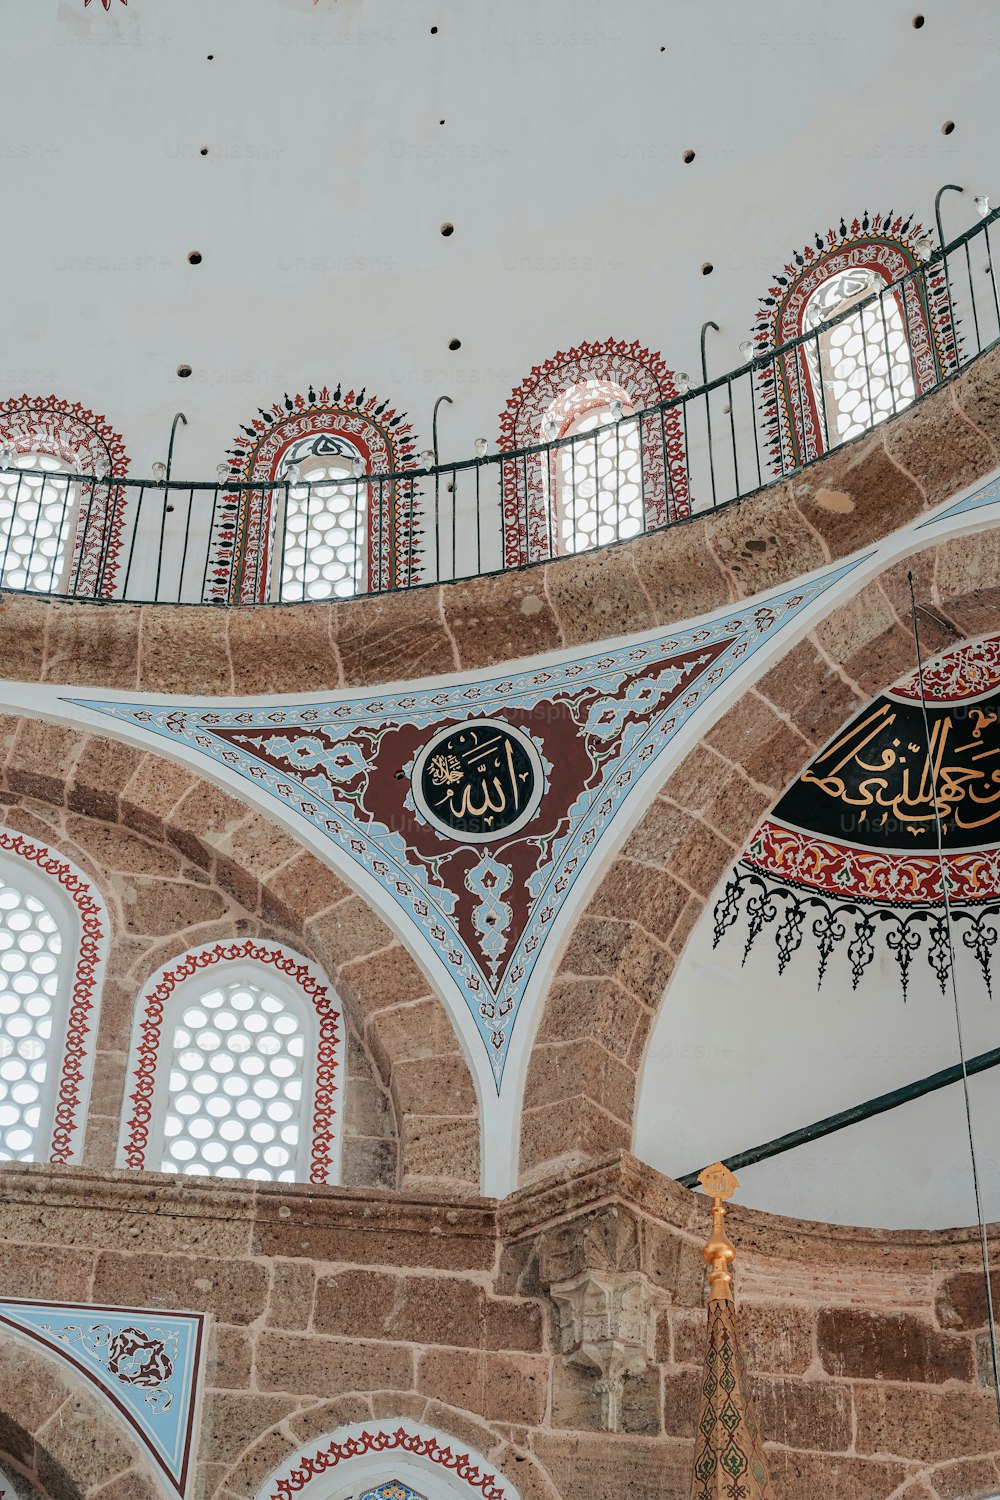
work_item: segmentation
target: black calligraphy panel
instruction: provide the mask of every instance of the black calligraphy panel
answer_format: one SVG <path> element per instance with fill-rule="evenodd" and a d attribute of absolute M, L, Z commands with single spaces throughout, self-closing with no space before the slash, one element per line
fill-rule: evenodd
<path fill-rule="evenodd" d="M 1000 843 L 1000 694 L 973 705 L 928 703 L 929 740 L 921 704 L 883 697 L 857 717 L 813 762 L 775 808 L 775 818 L 831 840 L 887 849 L 936 849 L 935 787 L 945 849 L 972 848 Z"/>
<path fill-rule="evenodd" d="M 416 805 L 435 826 L 462 841 L 489 842 L 522 827 L 536 809 L 542 790 L 539 756 L 527 736 L 496 720 L 472 720 L 435 736 L 418 757 L 414 769 L 413 791 Z"/>

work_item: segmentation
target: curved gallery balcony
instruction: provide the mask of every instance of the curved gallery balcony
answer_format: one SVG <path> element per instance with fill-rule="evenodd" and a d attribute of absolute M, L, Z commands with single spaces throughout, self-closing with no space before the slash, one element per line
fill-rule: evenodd
<path fill-rule="evenodd" d="M 487 439 L 478 440 L 474 459 L 438 465 L 428 450 L 413 469 L 391 462 L 413 447 L 370 440 L 377 423 L 362 393 L 336 394 L 345 419 L 334 429 L 316 392 L 262 416 L 249 438 L 269 445 L 270 477 L 246 479 L 246 450 L 235 447 L 212 481 L 174 481 L 163 464 L 148 481 L 126 478 L 111 455 L 89 472 L 64 472 L 58 460 L 20 439 L 17 453 L 0 451 L 0 587 L 7 591 L 97 602 L 252 604 L 318 602 L 404 590 L 422 584 L 488 575 L 601 548 L 703 516 L 786 479 L 925 398 L 1000 342 L 1000 303 L 990 237 L 999 209 L 938 252 L 917 241 L 921 261 L 894 280 L 886 281 L 853 256 L 816 286 L 801 311 L 805 332 L 774 347 L 767 318 L 762 318 L 740 368 L 696 386 L 676 373 L 670 398 L 636 410 L 612 379 L 584 380 L 541 413 L 539 441 L 490 454 Z"/>

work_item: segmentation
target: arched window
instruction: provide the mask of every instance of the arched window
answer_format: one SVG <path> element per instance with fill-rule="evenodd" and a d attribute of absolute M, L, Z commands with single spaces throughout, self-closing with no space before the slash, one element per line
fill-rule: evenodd
<path fill-rule="evenodd" d="M 123 549 L 126 518 L 123 489 L 113 482 L 129 470 L 123 439 L 100 417 L 76 403 L 24 395 L 0 403 L 0 587 L 106 598 L 113 597 Z M 89 477 L 73 482 L 64 477 L 71 472 Z"/>
<path fill-rule="evenodd" d="M 278 524 L 278 547 L 280 554 L 276 595 L 284 601 L 341 598 L 367 591 L 368 483 L 362 479 L 365 461 L 359 448 L 342 437 L 326 434 L 310 436 L 293 445 L 284 461 L 283 475 L 290 478 Z"/>
<path fill-rule="evenodd" d="M 892 293 L 876 296 L 884 284 L 873 270 L 859 266 L 829 277 L 811 295 L 804 310 L 803 331 L 807 333 L 841 315 L 848 314 L 805 347 L 813 386 L 821 391 L 820 399 L 829 446 L 856 436 L 909 405 L 917 395 L 900 299 Z"/>
<path fill-rule="evenodd" d="M 843 312 L 844 320 L 758 367 L 759 409 L 767 436 L 767 455 L 774 473 L 789 473 L 841 442 L 867 430 L 929 390 L 957 366 L 955 329 L 946 280 L 939 265 L 918 276 L 926 236 L 912 219 L 867 214 L 849 226 L 843 221 L 795 255 L 773 279 L 761 305 L 754 331 L 758 358 L 787 346 Z"/>
<path fill-rule="evenodd" d="M 285 949 L 248 940 L 190 951 L 151 977 L 137 1012 L 119 1161 L 122 1165 L 154 1171 L 258 1180 L 335 1182 L 339 1165 L 340 1017 L 323 976 L 306 959 Z"/>
<path fill-rule="evenodd" d="M 79 485 L 71 482 L 62 471 L 65 467 L 58 457 L 31 451 L 17 456 L 16 467 L 0 470 L 0 580 L 5 588 L 56 593 L 67 593 L 71 560 L 68 539 L 75 532 L 79 514 Z"/>
<path fill-rule="evenodd" d="M 590 379 L 573 386 L 548 406 L 540 425 L 539 441 L 548 441 L 555 437 L 573 439 L 552 452 L 549 467 L 549 506 L 552 528 L 551 551 L 555 556 L 579 551 L 638 534 L 644 529 L 644 515 L 639 423 L 631 419 L 634 407 L 622 388 L 607 381 Z"/>
<path fill-rule="evenodd" d="M 325 388 L 277 401 L 242 427 L 227 456 L 230 482 L 255 486 L 219 494 L 213 517 L 205 581 L 206 601 L 235 603 L 282 599 L 332 599 L 364 591 L 376 592 L 418 581 L 419 571 L 413 544 L 416 497 L 413 484 L 397 477 L 413 463 L 415 441 L 411 425 L 378 396 L 338 388 L 332 393 Z"/>
<path fill-rule="evenodd" d="M 7 830 L 0 830 L 0 1160 L 79 1162 L 82 1150 L 84 1121 L 91 1079 L 100 979 L 105 956 L 108 927 L 103 904 L 83 875 L 54 851 Z"/>
<path fill-rule="evenodd" d="M 499 446 L 502 454 L 570 438 L 550 451 L 501 463 L 504 565 L 508 567 L 587 549 L 690 514 L 689 482 L 682 419 L 676 406 L 661 412 L 658 405 L 678 395 L 673 378 L 660 356 L 631 342 L 608 340 L 558 353 L 538 367 L 512 392 L 500 420 Z"/>

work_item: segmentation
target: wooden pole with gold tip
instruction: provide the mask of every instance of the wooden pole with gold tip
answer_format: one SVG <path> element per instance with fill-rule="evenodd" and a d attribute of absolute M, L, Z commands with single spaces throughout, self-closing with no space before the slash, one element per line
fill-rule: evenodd
<path fill-rule="evenodd" d="M 736 1324 L 731 1268 L 736 1252 L 725 1232 L 726 1203 L 739 1184 L 735 1176 L 720 1162 L 702 1171 L 698 1180 L 712 1199 L 712 1233 L 703 1250 L 709 1280 L 708 1339 L 698 1423 L 695 1436 L 695 1454 L 691 1493 L 692 1500 L 774 1500 Z"/>

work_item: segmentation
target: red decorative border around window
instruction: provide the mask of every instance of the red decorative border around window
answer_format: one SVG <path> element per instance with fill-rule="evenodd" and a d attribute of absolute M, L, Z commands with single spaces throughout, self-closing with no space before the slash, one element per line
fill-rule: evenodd
<path fill-rule="evenodd" d="M 244 425 L 227 455 L 231 481 L 277 487 L 282 463 L 288 450 L 303 439 L 320 433 L 343 437 L 361 453 L 369 476 L 399 474 L 412 464 L 416 441 L 410 423 L 376 395 L 351 389 L 344 394 L 339 383 L 332 395 L 326 387 L 275 402 L 269 410 L 260 409 L 249 425 Z M 268 599 L 273 546 L 274 490 L 266 489 L 221 494 L 213 526 L 205 595 L 208 602 L 250 603 Z M 370 593 L 418 582 L 416 551 L 418 534 L 413 515 L 415 499 L 412 485 L 404 500 L 397 483 L 374 482 L 369 485 L 368 528 L 368 586 Z"/>
<path fill-rule="evenodd" d="M 359 1436 L 346 1438 L 343 1442 L 333 1441 L 310 1457 L 302 1457 L 294 1469 L 270 1482 L 274 1487 L 270 1500 L 289 1500 L 315 1478 L 336 1469 L 341 1463 L 370 1454 L 401 1452 L 428 1460 L 453 1473 L 486 1500 L 508 1500 L 508 1493 L 493 1474 L 484 1473 L 471 1459 L 469 1453 L 454 1452 L 450 1445 L 443 1445 L 436 1437 L 400 1428 L 393 1430 L 363 1430 Z"/>
<path fill-rule="evenodd" d="M 922 263 L 917 244 L 925 231 L 910 217 L 866 213 L 848 226 L 843 220 L 796 254 L 772 280 L 753 329 L 759 357 L 801 336 L 809 299 L 824 282 L 848 270 L 868 269 L 887 286 L 913 271 Z M 775 474 L 785 474 L 814 459 L 830 445 L 824 441 L 822 417 L 803 346 L 760 369 L 757 385 L 767 434 L 768 459 Z M 894 292 L 907 333 L 917 395 L 924 394 L 957 368 L 957 329 L 953 327 L 947 283 L 942 269 L 921 278 L 910 276 L 903 294 Z"/>
<path fill-rule="evenodd" d="M 81 1090 L 88 1050 L 88 1040 L 93 1028 L 105 934 L 103 905 L 95 896 L 91 885 L 56 853 L 46 846 L 28 841 L 21 835 L 0 829 L 0 850 L 23 859 L 54 879 L 73 901 L 81 922 L 81 939 L 73 976 L 71 1000 L 66 1020 L 65 1047 L 62 1060 L 52 1136 L 48 1159 L 53 1164 L 69 1164 L 77 1152 L 72 1139 L 83 1123 L 80 1117 Z"/>
<path fill-rule="evenodd" d="M 125 496 L 121 487 L 109 482 L 124 477 L 130 468 L 124 440 L 104 419 L 78 403 L 71 403 L 55 396 L 37 397 L 23 395 L 0 401 L 0 444 L 16 457 L 40 451 L 60 460 L 73 472 L 97 477 L 82 485 L 80 510 L 68 591 L 90 597 L 113 598 L 115 580 L 120 566 L 125 518 Z"/>
<path fill-rule="evenodd" d="M 541 425 L 553 404 L 566 398 L 567 388 L 590 381 L 608 384 L 622 391 L 635 411 L 646 410 L 678 395 L 672 375 L 660 356 L 639 345 L 609 338 L 599 343 L 585 343 L 555 355 L 536 367 L 513 391 L 500 418 L 499 447 L 502 454 L 543 442 Z M 502 512 L 505 568 L 553 556 L 550 505 L 551 481 L 544 454 L 525 460 L 518 459 L 502 464 Z M 641 457 L 646 525 L 649 529 L 690 514 L 690 499 L 682 420 L 676 408 L 662 414 L 654 412 L 641 422 Z"/>
<path fill-rule="evenodd" d="M 297 984 L 314 1007 L 319 1023 L 316 1078 L 312 1112 L 309 1182 L 320 1186 L 333 1182 L 335 1161 L 334 1144 L 336 1139 L 334 1095 L 340 1086 L 335 1082 L 339 1064 L 340 1014 L 334 1007 L 326 984 L 307 962 L 282 950 L 247 939 L 241 942 L 204 947 L 187 953 L 172 967 L 161 969 L 145 996 L 130 1100 L 134 1110 L 127 1124 L 123 1153 L 126 1167 L 146 1170 L 158 1058 L 165 1007 L 178 986 L 198 972 L 221 963 L 251 961 L 269 965 Z"/>

